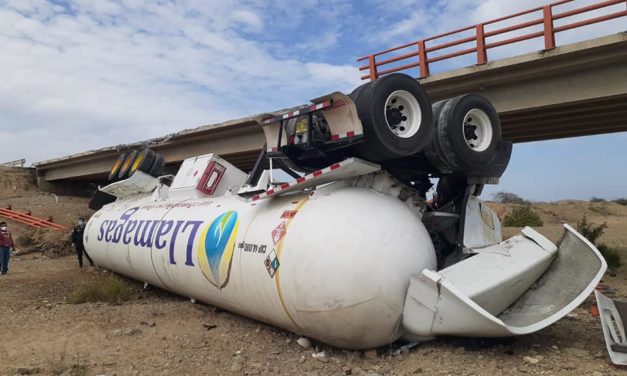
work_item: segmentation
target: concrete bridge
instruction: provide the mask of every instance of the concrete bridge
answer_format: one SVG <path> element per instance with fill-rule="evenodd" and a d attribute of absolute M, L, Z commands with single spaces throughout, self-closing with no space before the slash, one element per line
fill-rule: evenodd
<path fill-rule="evenodd" d="M 420 80 L 432 100 L 443 99 L 470 92 L 479 92 L 491 100 L 500 114 L 504 137 L 516 143 L 627 131 L 627 32 L 552 49 L 501 60 L 431 76 Z"/>
<path fill-rule="evenodd" d="M 502 117 L 503 137 L 516 143 L 627 131 L 627 32 L 605 37 L 459 69 L 419 79 L 433 101 L 469 92 L 479 92 L 491 99 Z M 260 128 L 250 117 L 184 131 L 162 138 L 129 145 L 114 146 L 34 164 L 40 187 L 51 191 L 74 193 L 86 187 L 80 182 L 103 183 L 111 166 L 120 153 L 128 149 L 149 146 L 164 155 L 169 166 L 175 169 L 185 158 L 206 153 L 219 154 L 246 172 L 250 169 L 265 141 Z"/>

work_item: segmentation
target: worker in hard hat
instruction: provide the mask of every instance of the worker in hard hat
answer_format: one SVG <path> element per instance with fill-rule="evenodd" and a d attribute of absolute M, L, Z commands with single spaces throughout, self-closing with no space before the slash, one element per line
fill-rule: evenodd
<path fill-rule="evenodd" d="M 80 217 L 77 224 L 74 228 L 72 234 L 72 242 L 75 246 L 78 258 L 79 263 L 79 267 L 82 268 L 83 266 L 83 254 L 85 255 L 90 265 L 90 266 L 94 266 L 94 262 L 87 253 L 84 247 L 84 243 L 83 239 L 85 226 L 85 219 Z"/>
<path fill-rule="evenodd" d="M 8 264 L 11 250 L 14 249 L 14 242 L 11 234 L 8 230 L 7 223 L 5 222 L 0 222 L 0 271 L 1 275 L 5 275 L 8 271 Z"/>

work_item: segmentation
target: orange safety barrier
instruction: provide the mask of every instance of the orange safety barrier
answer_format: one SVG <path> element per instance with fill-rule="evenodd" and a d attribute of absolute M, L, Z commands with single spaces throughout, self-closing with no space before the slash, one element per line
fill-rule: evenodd
<path fill-rule="evenodd" d="M 17 222 L 39 228 L 48 228 L 60 231 L 67 231 L 67 229 L 63 226 L 55 223 L 51 221 L 35 217 L 29 214 L 25 213 L 18 212 L 13 210 L 4 208 L 0 208 L 0 217 L 2 217 L 13 220 Z"/>
<path fill-rule="evenodd" d="M 556 48 L 555 37 L 556 33 L 622 17 L 627 17 L 627 0 L 609 0 L 559 13 L 554 12 L 554 7 L 576 1 L 574 0 L 563 0 L 548 5 L 542 6 L 489 21 L 395 47 L 359 58 L 357 62 L 367 60 L 369 64 L 359 67 L 360 71 L 369 70 L 368 74 L 361 76 L 362 80 L 368 79 L 374 80 L 383 75 L 418 67 L 421 79 L 430 75 L 430 63 L 441 61 L 476 52 L 476 61 L 479 66 L 488 62 L 488 49 L 511 44 L 535 38 L 543 37 L 545 50 Z M 626 4 L 626 9 L 612 12 L 599 16 L 591 17 L 589 14 L 587 19 L 556 26 L 555 21 L 601 9 L 605 9 L 618 4 Z M 539 18 L 490 31 L 486 31 L 486 26 L 532 14 L 540 11 L 543 15 Z M 542 30 L 503 40 L 487 43 L 486 39 L 537 25 L 542 25 Z M 474 30 L 475 35 L 458 39 L 437 45 L 427 45 L 434 40 Z M 476 46 L 429 58 L 429 53 L 469 43 L 474 41 Z M 379 68 L 388 64 L 408 61 L 404 64 L 383 70 Z M 400 55 L 389 57 L 384 56 L 399 53 Z"/>

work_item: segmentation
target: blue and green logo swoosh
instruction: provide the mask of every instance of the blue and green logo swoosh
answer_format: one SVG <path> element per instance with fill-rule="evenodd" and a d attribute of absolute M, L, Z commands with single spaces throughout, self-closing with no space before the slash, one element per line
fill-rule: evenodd
<path fill-rule="evenodd" d="M 227 285 L 229 280 L 232 260 L 235 246 L 239 223 L 236 211 L 227 211 L 219 216 L 212 222 L 207 227 L 203 232 L 197 250 L 199 264 L 203 273 L 210 283 L 221 289 Z"/>

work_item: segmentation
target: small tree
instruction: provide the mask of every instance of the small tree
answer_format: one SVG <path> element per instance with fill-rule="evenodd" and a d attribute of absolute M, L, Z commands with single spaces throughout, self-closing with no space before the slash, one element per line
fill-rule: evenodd
<path fill-rule="evenodd" d="M 591 203 L 601 203 L 608 202 L 605 199 L 597 197 L 592 197 L 590 200 Z"/>
<path fill-rule="evenodd" d="M 543 222 L 539 215 L 531 210 L 530 206 L 528 205 L 520 207 L 514 209 L 511 214 L 506 215 L 502 224 L 507 227 L 522 227 L 526 226 L 539 227 L 543 226 Z"/>
<path fill-rule="evenodd" d="M 577 231 L 586 238 L 592 243 L 596 245 L 598 239 L 604 232 L 607 227 L 607 223 L 605 222 L 598 226 L 588 222 L 587 218 L 584 214 L 584 217 L 577 224 Z"/>
<path fill-rule="evenodd" d="M 507 192 L 502 192 L 502 191 L 494 194 L 495 201 L 507 204 L 512 204 L 529 205 L 532 203 L 513 193 Z"/>
<path fill-rule="evenodd" d="M 594 244 L 605 259 L 609 267 L 614 270 L 622 265 L 621 264 L 620 256 L 616 250 L 611 248 L 603 243 L 597 243 L 597 241 L 602 235 L 607 227 L 607 223 L 603 223 L 600 225 L 596 225 L 588 222 L 586 215 L 577 223 L 577 228 L 578 232 Z"/>

